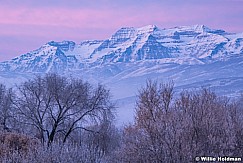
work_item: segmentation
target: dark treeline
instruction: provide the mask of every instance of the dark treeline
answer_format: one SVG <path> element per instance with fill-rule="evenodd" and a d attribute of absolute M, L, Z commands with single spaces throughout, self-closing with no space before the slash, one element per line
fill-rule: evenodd
<path fill-rule="evenodd" d="M 219 157 L 243 157 L 243 99 L 231 100 L 225 97 L 220 97 L 208 89 L 202 89 L 194 92 L 184 91 L 175 96 L 173 91 L 174 86 L 172 82 L 166 83 L 160 83 L 148 81 L 145 87 L 140 90 L 137 98 L 135 119 L 134 123 L 118 129 L 114 124 L 114 112 L 115 106 L 111 101 L 111 96 L 108 90 L 104 86 L 100 85 L 96 87 L 79 79 L 68 78 L 53 74 L 48 74 L 43 77 L 38 76 L 17 86 L 12 88 L 8 88 L 0 83 L 0 161 L 3 162 L 194 162 L 196 157 L 204 156 Z"/>

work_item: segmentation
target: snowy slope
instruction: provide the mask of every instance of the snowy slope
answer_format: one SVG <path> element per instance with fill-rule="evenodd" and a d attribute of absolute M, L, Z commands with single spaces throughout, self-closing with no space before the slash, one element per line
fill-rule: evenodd
<path fill-rule="evenodd" d="M 153 25 L 149 25 L 141 28 L 122 28 L 119 30 L 108 39 L 99 41 L 98 40 L 88 41 L 84 41 L 79 44 L 70 41 L 56 42 L 52 41 L 33 51 L 15 58 L 12 60 L 0 63 L 0 71 L 34 72 L 65 71 L 69 71 L 73 69 L 81 69 L 84 67 L 96 66 L 102 64 L 119 63 L 117 62 L 128 63 L 145 60 L 153 60 L 162 59 L 166 62 L 170 62 L 182 64 L 202 64 L 221 60 L 225 60 L 234 55 L 239 55 L 243 53 L 243 34 L 238 34 L 228 33 L 222 30 L 213 30 L 202 25 L 186 26 L 178 27 L 167 29 L 161 29 Z"/>
<path fill-rule="evenodd" d="M 202 87 L 210 87 L 221 95 L 226 95 L 232 97 L 239 96 L 243 91 L 243 33 L 229 33 L 225 31 L 211 29 L 203 25 L 185 26 L 177 27 L 166 29 L 160 28 L 154 25 L 149 25 L 144 27 L 138 28 L 128 27 L 120 29 L 109 38 L 105 40 L 88 40 L 77 43 L 70 41 L 56 42 L 52 41 L 42 46 L 38 49 L 22 55 L 11 60 L 0 63 L 0 82 L 12 85 L 17 82 L 21 82 L 37 73 L 57 72 L 61 74 L 80 77 L 93 83 L 103 83 L 110 89 L 113 95 L 113 99 L 117 101 L 118 107 L 119 123 L 130 121 L 133 119 L 133 110 L 137 93 L 139 88 L 144 85 L 147 79 L 156 79 L 162 81 L 174 80 L 176 88 L 176 90 L 190 89 L 194 89 Z"/>

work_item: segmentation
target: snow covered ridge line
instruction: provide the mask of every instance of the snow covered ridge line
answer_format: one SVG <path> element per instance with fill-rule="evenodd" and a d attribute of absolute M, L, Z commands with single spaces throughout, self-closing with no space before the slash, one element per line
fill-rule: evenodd
<path fill-rule="evenodd" d="M 53 41 L 47 43 L 38 49 L 19 56 L 11 60 L 0 63 L 0 71 L 9 72 L 59 72 L 79 70 L 86 68 L 103 65 L 107 65 L 121 63 L 132 63 L 142 61 L 160 60 L 166 63 L 174 63 L 182 65 L 206 64 L 218 61 L 223 61 L 236 56 L 242 56 L 243 52 L 243 33 L 238 34 L 225 32 L 224 30 L 213 30 L 203 25 L 185 26 L 170 28 L 166 29 L 160 28 L 154 25 L 150 25 L 139 28 L 128 27 L 130 28 L 121 28 L 109 38 L 104 40 L 86 40 L 78 44 L 72 41 L 55 42 Z"/>
<path fill-rule="evenodd" d="M 162 81 L 174 80 L 176 90 L 180 91 L 184 90 L 197 89 L 202 87 L 211 88 L 219 95 L 231 97 L 239 97 L 243 92 L 243 33 L 229 33 L 222 30 L 214 30 L 202 25 L 186 26 L 165 29 L 152 25 L 139 28 L 121 28 L 109 38 L 104 40 L 87 40 L 77 43 L 70 41 L 57 42 L 51 41 L 40 47 L 40 48 L 19 56 L 11 60 L 0 63 L 0 82 L 10 87 L 32 78 L 37 74 L 44 74 L 50 72 L 55 72 L 65 76 L 71 76 L 76 78 L 80 78 L 92 84 L 104 84 L 111 91 L 113 98 L 117 103 L 118 124 L 123 125 L 121 124 L 133 121 L 134 106 L 138 90 L 145 85 L 147 79 Z"/>

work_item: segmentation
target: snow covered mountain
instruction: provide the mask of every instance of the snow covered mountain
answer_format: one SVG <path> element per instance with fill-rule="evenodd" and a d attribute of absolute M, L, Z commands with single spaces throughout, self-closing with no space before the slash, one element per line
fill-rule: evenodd
<path fill-rule="evenodd" d="M 17 57 L 12 60 L 0 63 L 0 71 L 34 72 L 65 71 L 69 71 L 75 69 L 81 69 L 85 67 L 95 66 L 103 64 L 108 64 L 121 62 L 124 63 L 131 63 L 136 61 L 155 60 L 162 59 L 166 62 L 172 62 L 182 64 L 205 64 L 213 61 L 224 60 L 235 55 L 239 55 L 243 53 L 243 33 L 237 34 L 228 33 L 222 30 L 213 30 L 201 25 L 177 27 L 168 29 L 161 29 L 153 25 L 149 25 L 141 28 L 122 28 L 108 39 L 100 41 L 84 41 L 79 44 L 70 41 L 56 42 L 52 41 L 29 53 Z"/>
<path fill-rule="evenodd" d="M 213 30 L 203 25 L 185 26 L 163 29 L 153 25 L 149 25 L 141 28 L 121 28 L 109 38 L 105 40 L 90 40 L 77 43 L 70 41 L 57 42 L 51 41 L 42 46 L 38 49 L 22 55 L 11 60 L 0 63 L 0 82 L 11 84 L 21 81 L 23 81 L 37 73 L 57 72 L 61 74 L 73 75 L 95 83 L 99 82 L 107 85 L 111 90 L 121 109 L 117 112 L 121 117 L 130 115 L 131 120 L 132 111 L 137 91 L 145 82 L 148 78 L 165 81 L 170 80 L 174 80 L 176 89 L 198 88 L 204 86 L 213 88 L 217 92 L 222 95 L 233 96 L 237 96 L 243 93 L 243 33 L 231 33 L 221 30 Z"/>

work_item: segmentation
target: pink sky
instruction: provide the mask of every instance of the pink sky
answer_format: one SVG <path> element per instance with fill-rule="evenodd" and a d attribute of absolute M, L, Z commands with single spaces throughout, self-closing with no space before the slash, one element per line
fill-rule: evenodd
<path fill-rule="evenodd" d="M 223 29 L 230 32 L 243 32 L 243 0 L 43 0 L 39 1 L 27 0 L 12 0 L 1 2 L 0 10 L 0 61 L 11 59 L 14 57 L 38 48 L 42 45 L 52 40 L 57 41 L 68 40 L 72 40 L 78 43 L 87 39 L 104 39 L 108 38 L 117 30 L 122 27 L 139 27 L 151 24 L 157 25 L 158 27 L 163 28 L 185 25 L 203 24 L 211 28 L 218 29 Z"/>

